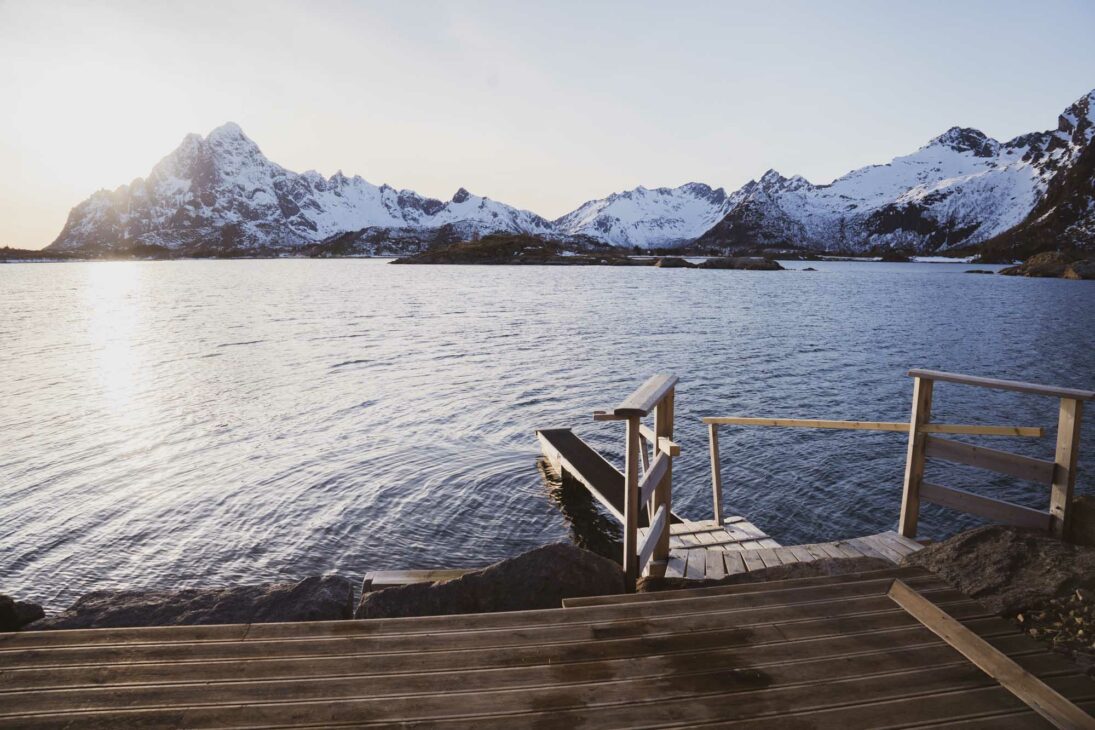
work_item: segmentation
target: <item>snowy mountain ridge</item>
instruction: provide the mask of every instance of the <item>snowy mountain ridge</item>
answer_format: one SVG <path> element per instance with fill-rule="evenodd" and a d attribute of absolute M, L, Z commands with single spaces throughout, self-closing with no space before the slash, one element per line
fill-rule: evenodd
<path fill-rule="evenodd" d="M 585 203 L 554 221 L 461 189 L 447 202 L 338 173 L 327 178 L 314 171 L 295 173 L 269 161 L 237 125 L 228 122 L 203 137 L 191 133 L 145 177 L 111 191 L 101 190 L 74 208 L 51 250 L 102 252 L 149 247 L 182 253 L 268 250 L 317 253 L 405 253 L 431 245 L 500 232 L 645 248 L 691 245 L 722 250 L 773 246 L 846 251 L 898 248 L 930 253 L 1004 239 L 1013 232 L 1028 230 L 1037 211 L 1039 236 L 1085 246 L 1095 241 L 1095 203 L 1090 192 L 1088 168 L 1095 132 L 1095 93 L 1091 91 L 1060 114 L 1056 130 L 1029 133 L 1002 143 L 972 128 L 953 127 L 914 152 L 886 163 L 856 169 L 824 186 L 771 170 L 731 193 L 695 181 L 675 188 L 636 188 Z"/>

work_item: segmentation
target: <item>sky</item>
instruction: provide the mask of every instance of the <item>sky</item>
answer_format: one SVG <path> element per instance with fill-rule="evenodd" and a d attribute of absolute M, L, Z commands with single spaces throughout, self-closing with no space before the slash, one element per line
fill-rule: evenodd
<path fill-rule="evenodd" d="M 190 132 L 206 133 L 228 120 L 237 122 L 271 160 L 294 171 L 342 172 L 447 200 L 460 187 L 553 218 L 614 191 L 702 182 L 732 190 L 772 168 L 824 184 L 852 169 L 910 153 L 953 125 L 976 127 L 999 139 L 1054 127 L 1060 110 L 1095 87 L 1095 2 L 856 2 L 513 2 L 211 2 L 0 0 L 0 247 L 41 248 L 57 237 L 71 208 L 100 188 L 113 188 L 145 175 Z"/>

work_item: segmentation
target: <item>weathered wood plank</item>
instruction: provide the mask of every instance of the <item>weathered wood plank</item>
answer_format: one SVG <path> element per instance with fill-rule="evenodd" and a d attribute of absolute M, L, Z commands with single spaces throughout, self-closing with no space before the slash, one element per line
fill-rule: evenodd
<path fill-rule="evenodd" d="M 925 482 L 921 483 L 921 499 L 955 510 L 975 514 L 996 521 L 1021 527 L 1045 530 L 1050 530 L 1050 514 L 999 500 L 974 494 L 965 490 Z"/>
<path fill-rule="evenodd" d="M 705 577 L 709 580 L 718 580 L 724 578 L 726 574 L 724 557 L 725 553 L 719 550 L 710 549 L 706 551 L 706 562 Z"/>
<path fill-rule="evenodd" d="M 890 588 L 889 596 L 933 632 L 1038 713 L 1058 728 L 1095 728 L 1095 719 L 998 650 L 979 637 L 898 578 Z"/>
<path fill-rule="evenodd" d="M 667 518 L 667 508 L 663 503 L 656 511 L 650 527 L 645 538 L 640 545 L 638 555 L 638 561 L 637 565 L 639 572 L 644 569 L 652 556 L 657 545 L 662 536 Z"/>
<path fill-rule="evenodd" d="M 1077 399 L 1061 399 L 1059 406 L 1058 429 L 1055 456 L 1055 469 L 1051 487 L 1050 513 L 1052 517 L 1051 528 L 1054 535 L 1064 538 L 1069 534 L 1071 517 L 1069 511 L 1073 497 L 1079 453 L 1083 403 Z"/>
<path fill-rule="evenodd" d="M 693 549 L 688 552 L 686 573 L 685 577 L 689 579 L 704 579 L 706 572 L 706 550 L 700 549 Z"/>
<path fill-rule="evenodd" d="M 930 458 L 936 458 L 1001 473 L 1018 478 L 1048 485 L 1053 482 L 1055 462 L 1028 457 L 1013 453 L 936 437 L 928 436 L 925 441 L 925 455 Z"/>
<path fill-rule="evenodd" d="M 915 538 L 917 534 L 920 503 L 920 490 L 924 472 L 925 458 L 924 452 L 926 437 L 922 429 L 930 420 L 932 402 L 933 380 L 917 377 L 914 382 L 913 402 L 908 434 L 907 454 L 899 521 L 899 532 L 909 538 Z"/>
<path fill-rule="evenodd" d="M 865 430 L 909 433 L 911 426 L 909 422 L 850 421 L 819 419 L 768 418 L 750 417 L 705 417 L 701 420 L 710 425 L 726 425 L 853 430 Z M 918 429 L 918 433 L 930 433 L 964 435 L 1042 437 L 1045 431 L 1040 427 L 995 426 L 972 424 L 922 424 Z"/>
<path fill-rule="evenodd" d="M 1023 382 L 965 375 L 939 371 L 919 369 L 913 369 L 908 372 L 908 376 L 970 385 L 1060 398 L 1082 400 L 1090 400 L 1095 399 L 1095 391 L 1039 385 Z"/>
<path fill-rule="evenodd" d="M 651 377 L 632 393 L 618 406 L 613 410 L 613 414 L 618 417 L 646 416 L 675 386 L 679 379 L 675 376 L 666 374 L 658 374 Z"/>

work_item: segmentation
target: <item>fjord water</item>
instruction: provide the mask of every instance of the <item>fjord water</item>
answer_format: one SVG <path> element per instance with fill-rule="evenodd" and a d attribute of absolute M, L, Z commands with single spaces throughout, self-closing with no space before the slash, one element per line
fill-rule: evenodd
<path fill-rule="evenodd" d="M 674 472 L 675 509 L 690 518 L 708 519 L 711 507 L 704 414 L 907 420 L 912 384 L 905 371 L 917 366 L 1089 388 L 1095 385 L 1095 284 L 965 275 L 961 264 L 812 263 L 820 272 L 754 272 L 616 268 L 391 266 L 379 260 L 256 260 L 42 264 L 0 266 L 0 591 L 60 608 L 93 589 L 194 587 L 293 579 L 329 571 L 355 579 L 372 569 L 482 565 L 570 535 L 570 526 L 537 468 L 536 427 L 571 427 L 616 460 L 622 451 L 622 425 L 590 421 L 592 410 L 610 407 L 654 371 L 679 373 L 676 434 L 683 450 Z M 841 538 L 895 527 L 906 445 L 902 434 L 726 428 L 721 433 L 727 512 L 746 514 L 784 544 Z M 1046 426 L 1044 439 L 982 439 L 982 443 L 1052 458 L 1057 404 L 1048 399 L 940 384 L 936 396 L 937 421 Z M 929 479 L 1044 508 L 1049 490 L 971 469 L 930 465 Z M 922 533 L 939 536 L 974 523 L 970 518 L 928 506 Z M 1095 425 L 1087 425 L 1079 489 L 1091 492 L 1095 453 Z"/>

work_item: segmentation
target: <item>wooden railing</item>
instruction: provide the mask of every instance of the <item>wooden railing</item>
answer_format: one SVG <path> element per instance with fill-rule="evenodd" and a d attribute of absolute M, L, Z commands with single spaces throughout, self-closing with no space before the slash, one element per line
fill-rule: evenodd
<path fill-rule="evenodd" d="M 847 421 L 810 419 L 735 417 L 706 417 L 702 419 L 709 427 L 710 451 L 715 520 L 723 522 L 721 463 L 717 429 L 722 425 L 864 430 L 898 432 L 910 435 L 899 524 L 901 534 L 914 539 L 917 533 L 920 500 L 924 500 L 1008 524 L 1045 529 L 1060 537 L 1066 537 L 1069 526 L 1069 508 L 1074 491 L 1083 401 L 1095 399 L 1095 392 L 976 377 L 926 370 L 911 370 L 908 374 L 914 378 L 913 406 L 910 422 Z M 1042 437 L 1044 429 L 1035 427 L 942 424 L 930 422 L 933 385 L 935 380 L 1056 397 L 1060 398 L 1056 456 L 1052 462 L 942 438 L 939 434 L 964 435 Z M 1049 511 L 1045 512 L 978 495 L 959 489 L 923 482 L 925 458 L 935 458 L 973 466 L 1050 485 L 1051 489 Z"/>
<path fill-rule="evenodd" d="M 1083 402 L 1095 399 L 1095 392 L 925 370 L 913 369 L 908 374 L 915 379 L 911 421 L 917 428 L 910 430 L 899 530 L 907 538 L 917 535 L 920 501 L 924 500 L 1000 522 L 1026 527 L 1044 529 L 1061 538 L 1067 538 L 1070 526 L 1070 507 L 1074 491 L 1079 449 Z M 936 381 L 947 382 L 1058 398 L 1058 424 L 1055 457 L 1053 462 L 936 437 L 929 431 L 934 385 Z M 925 482 L 923 477 L 926 458 L 935 458 L 985 469 L 1050 486 L 1049 511 L 1045 512 L 974 494 L 963 490 Z"/>
<path fill-rule="evenodd" d="M 658 576 L 664 575 L 669 553 L 670 517 L 672 502 L 672 459 L 680 453 L 679 446 L 673 441 L 674 393 L 678 377 L 670 375 L 654 375 L 613 410 L 594 412 L 595 421 L 624 420 L 626 425 L 623 542 L 623 566 L 629 590 L 633 590 L 640 573 Z M 638 543 L 638 528 L 639 512 L 644 504 L 650 517 L 649 528 L 642 544 Z M 653 427 L 643 424 L 641 419 L 653 415 Z M 642 477 L 638 468 L 642 462 Z M 653 456 L 648 453 L 652 446 Z"/>

